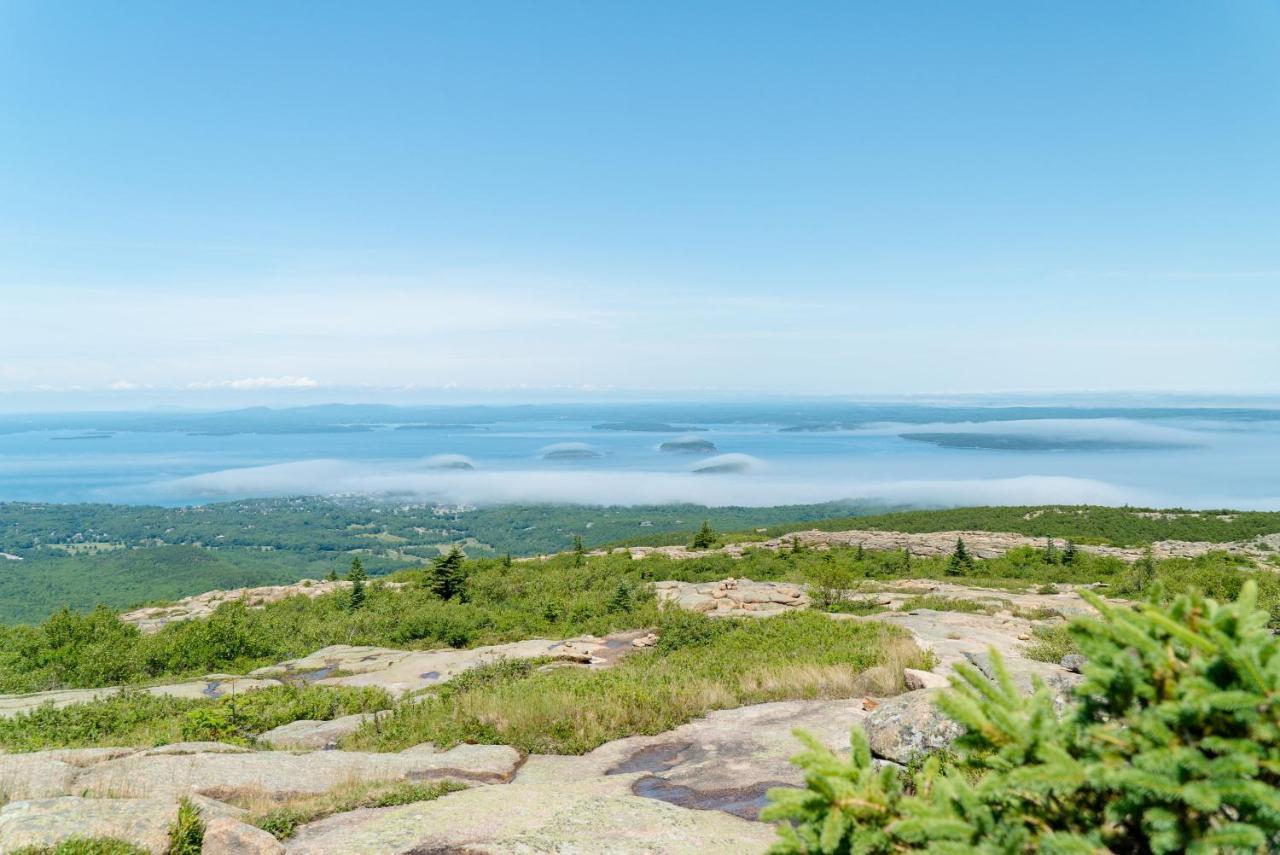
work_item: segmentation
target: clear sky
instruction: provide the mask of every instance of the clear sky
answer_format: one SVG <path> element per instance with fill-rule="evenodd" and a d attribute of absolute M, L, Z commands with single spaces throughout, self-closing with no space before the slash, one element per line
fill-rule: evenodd
<path fill-rule="evenodd" d="M 0 395 L 77 401 L 76 388 L 143 397 L 148 388 L 179 390 L 194 404 L 213 390 L 309 389 L 339 400 L 352 387 L 437 389 L 694 390 L 832 394 L 1145 389 L 1276 391 L 1280 364 L 1280 4 L 1274 0 L 1042 2 L 386 2 L 60 2 L 0 0 Z"/>

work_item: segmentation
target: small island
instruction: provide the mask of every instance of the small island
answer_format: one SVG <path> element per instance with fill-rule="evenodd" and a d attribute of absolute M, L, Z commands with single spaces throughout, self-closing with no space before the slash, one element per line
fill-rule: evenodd
<path fill-rule="evenodd" d="M 581 460 L 598 458 L 603 456 L 601 452 L 584 443 L 562 443 L 546 447 L 542 451 L 542 460 Z"/>
<path fill-rule="evenodd" d="M 718 451 L 714 443 L 708 440 L 691 437 L 663 441 L 659 446 L 659 451 L 667 453 L 678 453 L 695 454 L 714 453 Z"/>
<path fill-rule="evenodd" d="M 592 427 L 593 430 L 641 432 L 676 433 L 698 432 L 707 430 L 705 428 L 686 425 L 673 425 L 661 422 L 631 421 L 619 421 L 597 424 Z"/>

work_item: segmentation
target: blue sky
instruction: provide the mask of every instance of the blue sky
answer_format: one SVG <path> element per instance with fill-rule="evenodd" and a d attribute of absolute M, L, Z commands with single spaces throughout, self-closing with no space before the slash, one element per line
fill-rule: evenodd
<path fill-rule="evenodd" d="M 353 390 L 579 390 L 701 390 L 815 394 L 1148 389 L 1276 392 L 1280 382 L 1280 2 L 489 3 L 55 3 L 3 0 L 0 18 L 0 393 L 11 401 L 137 399 L 165 389 L 192 403 L 240 391 L 341 397 Z"/>

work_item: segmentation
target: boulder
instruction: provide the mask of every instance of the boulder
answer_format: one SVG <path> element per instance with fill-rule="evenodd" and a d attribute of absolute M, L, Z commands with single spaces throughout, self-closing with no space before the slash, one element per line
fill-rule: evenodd
<path fill-rule="evenodd" d="M 228 817 L 216 817 L 207 822 L 201 851 L 202 855 L 283 855 L 286 851 L 285 846 L 269 833 L 259 828 Z"/>
<path fill-rule="evenodd" d="M 949 680 L 944 675 L 918 669 L 906 668 L 903 672 L 903 678 L 906 689 L 910 691 L 933 688 L 946 688 L 949 684 Z"/>
<path fill-rule="evenodd" d="M 327 721 L 298 720 L 262 733 L 257 739 L 260 744 L 279 750 L 334 750 L 342 738 L 354 732 L 367 721 L 374 717 L 372 714 L 354 714 Z"/>
<path fill-rule="evenodd" d="M 729 578 L 715 583 L 688 583 L 676 581 L 663 581 L 655 584 L 655 590 L 659 603 L 668 603 L 690 611 L 707 613 L 717 617 L 759 617 L 782 613 L 788 610 L 808 607 L 809 599 L 802 590 L 792 585 Z"/>
<path fill-rule="evenodd" d="M 1066 654 L 1060 661 L 1060 666 L 1065 669 L 1074 673 L 1081 673 L 1086 663 L 1085 659 L 1081 654 Z"/>
<path fill-rule="evenodd" d="M 867 718 L 864 725 L 872 751 L 875 756 L 902 764 L 927 751 L 947 748 L 963 731 L 962 727 L 939 711 L 934 702 L 939 689 L 923 689 L 909 692 L 883 701 Z"/>

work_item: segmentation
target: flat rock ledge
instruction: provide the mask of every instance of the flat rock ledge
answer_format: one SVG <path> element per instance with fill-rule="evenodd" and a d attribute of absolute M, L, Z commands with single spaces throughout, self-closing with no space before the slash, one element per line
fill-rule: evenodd
<path fill-rule="evenodd" d="M 773 827 L 720 812 L 692 810 L 632 793 L 632 786 L 642 775 L 632 774 L 543 783 L 473 788 L 433 801 L 396 807 L 353 811 L 306 825 L 285 846 L 290 855 L 408 855 L 412 853 L 455 853 L 505 855 L 512 853 L 558 853 L 582 855 L 734 855 L 763 852 L 776 838 Z"/>
<path fill-rule="evenodd" d="M 453 780 L 465 783 L 500 783 L 510 780 L 521 762 L 519 752 L 509 746 L 461 745 L 443 752 L 422 744 L 398 753 L 253 751 L 212 743 L 187 743 L 140 751 L 92 749 L 84 752 L 54 751 L 0 755 L 0 780 L 9 799 L 43 799 L 67 795 L 174 799 L 195 794 L 221 800 L 237 796 L 258 796 L 281 800 L 295 795 L 320 793 L 353 781 L 405 781 Z"/>
<path fill-rule="evenodd" d="M 178 800 L 162 798 L 86 798 L 75 795 L 54 798 L 10 802 L 0 809 L 0 852 L 13 852 L 26 847 L 54 847 L 71 838 L 99 837 L 125 840 L 155 855 L 165 855 L 169 848 L 168 831 L 178 815 Z M 280 855 L 285 848 L 269 834 L 239 820 L 237 809 L 206 800 L 198 800 L 197 804 L 206 823 L 206 836 L 201 855 Z"/>
<path fill-rule="evenodd" d="M 659 604 L 669 603 L 688 610 L 707 614 L 714 617 L 756 617 L 769 616 L 808 607 L 810 601 L 802 586 L 770 582 L 755 582 L 751 580 L 730 578 L 719 582 L 703 583 L 690 583 L 675 581 L 663 581 L 655 583 L 655 591 Z"/>
<path fill-rule="evenodd" d="M 979 558 L 999 557 L 1012 549 L 1023 547 L 1043 548 L 1046 540 L 1014 533 L 960 530 L 916 533 L 873 530 L 821 531 L 816 529 L 790 533 L 773 539 L 728 544 L 712 550 L 696 550 L 682 545 L 616 547 L 612 552 L 629 554 L 636 560 L 652 555 L 661 555 L 674 560 L 687 560 L 718 554 L 740 557 L 752 550 L 786 551 L 797 546 L 821 551 L 835 547 L 857 547 L 875 551 L 894 551 L 908 549 L 916 556 L 943 556 L 952 554 L 957 538 L 963 538 L 970 554 Z M 1263 561 L 1280 548 L 1280 535 L 1262 535 L 1249 540 L 1219 543 L 1178 541 L 1157 541 L 1151 545 L 1156 558 L 1182 557 L 1194 558 L 1212 551 L 1221 551 Z M 1095 554 L 1116 557 L 1129 562 L 1142 558 L 1143 549 L 1078 544 L 1077 549 Z M 1054 539 L 1055 548 L 1065 549 L 1066 539 Z M 606 550 L 594 550 L 588 555 L 605 555 Z"/>
<path fill-rule="evenodd" d="M 145 607 L 121 614 L 122 621 L 136 626 L 145 633 L 152 633 L 171 623 L 210 616 L 220 605 L 229 602 L 243 601 L 248 608 L 257 608 L 292 597 L 301 596 L 312 598 L 349 589 L 353 584 L 348 581 L 324 581 L 312 579 L 303 579 L 292 584 L 209 591 L 184 598 L 163 606 Z M 376 581 L 390 588 L 401 588 L 403 583 Z"/>

